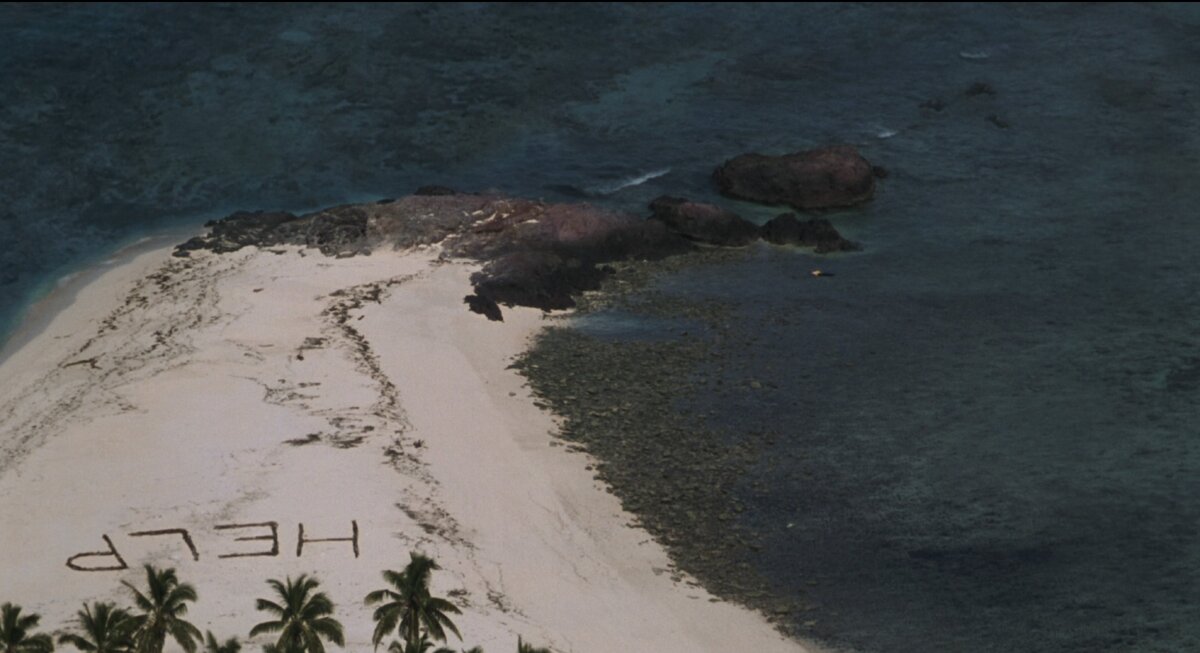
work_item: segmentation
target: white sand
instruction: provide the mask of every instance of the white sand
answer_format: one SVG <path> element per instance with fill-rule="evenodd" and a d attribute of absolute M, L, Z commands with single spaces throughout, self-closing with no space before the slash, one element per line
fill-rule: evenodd
<path fill-rule="evenodd" d="M 402 568 L 413 548 L 427 552 L 445 567 L 434 575 L 434 591 L 462 604 L 460 649 L 479 644 L 490 653 L 514 651 L 517 634 L 561 652 L 802 651 L 800 644 L 781 638 L 759 614 L 712 598 L 691 582 L 674 582 L 667 556 L 585 469 L 589 458 L 551 445 L 555 422 L 533 404 L 520 376 L 506 367 L 543 323 L 538 310 L 507 310 L 502 325 L 467 312 L 462 304 L 472 266 L 437 263 L 431 253 L 378 252 L 368 257 L 333 259 L 291 248 L 274 253 L 248 249 L 231 255 L 172 260 L 167 249 L 152 250 L 108 271 L 75 293 L 74 301 L 0 364 L 0 601 L 13 601 L 42 614 L 45 629 L 65 627 L 83 600 L 128 600 L 120 579 L 142 584 L 141 564 L 172 566 L 200 592 L 190 620 L 222 637 L 244 636 L 260 620 L 253 599 L 269 595 L 265 579 L 314 572 L 337 605 L 351 651 L 369 651 L 373 624 L 361 596 L 382 586 L 379 570 Z M 75 572 L 64 564 L 75 553 L 104 550 L 107 534 L 130 568 L 124 571 Z M 267 551 L 270 541 L 235 541 L 269 533 L 267 527 L 218 530 L 215 525 L 278 522 L 278 556 L 219 558 L 220 553 Z M 359 525 L 359 558 L 347 542 L 311 543 L 296 557 L 298 525 L 312 538 L 350 536 L 352 519 Z M 135 531 L 187 528 L 200 554 L 195 561 L 178 535 L 131 537 Z M 79 559 L 81 565 L 114 564 L 111 558 Z M 284 443 L 311 435 L 318 440 L 302 445 Z"/>

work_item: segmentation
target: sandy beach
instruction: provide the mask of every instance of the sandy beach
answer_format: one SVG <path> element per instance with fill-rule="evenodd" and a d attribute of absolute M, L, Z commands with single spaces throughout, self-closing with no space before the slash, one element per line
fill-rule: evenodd
<path fill-rule="evenodd" d="M 589 457 L 556 443 L 554 418 L 535 406 L 519 375 L 506 367 L 545 322 L 541 310 L 506 309 L 504 322 L 490 322 L 462 307 L 474 264 L 441 261 L 435 248 L 334 259 L 295 247 L 249 248 L 231 254 L 173 258 L 168 247 L 140 252 L 94 278 L 0 364 L 0 596 L 41 614 L 45 630 L 62 629 L 85 600 L 129 601 L 118 581 L 142 582 L 142 564 L 175 567 L 201 597 L 189 614 L 193 623 L 221 637 L 244 637 L 257 621 L 253 599 L 269 594 L 266 579 L 314 573 L 336 604 L 350 651 L 368 651 L 373 624 L 361 597 L 383 585 L 379 570 L 403 568 L 412 549 L 430 554 L 445 568 L 434 576 L 434 593 L 452 597 L 464 613 L 455 620 L 465 638 L 454 647 L 483 646 L 486 651 L 514 651 L 517 637 L 561 651 L 802 651 L 802 646 L 779 635 L 761 615 L 717 599 L 673 568 L 666 554 L 588 471 Z"/>

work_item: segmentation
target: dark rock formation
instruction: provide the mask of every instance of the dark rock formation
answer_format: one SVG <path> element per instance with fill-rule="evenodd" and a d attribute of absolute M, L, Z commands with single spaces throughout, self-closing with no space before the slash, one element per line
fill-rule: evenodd
<path fill-rule="evenodd" d="M 488 309 L 499 304 L 529 306 L 549 310 L 568 309 L 576 305 L 572 296 L 582 291 L 598 289 L 603 278 L 613 270 L 607 266 L 598 266 L 591 262 L 576 258 L 566 258 L 550 251 L 523 251 L 508 254 L 489 262 L 471 278 L 475 293 L 465 299 L 473 311 L 482 313 L 492 319 L 499 319 L 489 314 Z"/>
<path fill-rule="evenodd" d="M 923 109 L 929 109 L 938 112 L 942 111 L 947 106 L 946 102 L 939 98 L 932 98 L 921 103 L 919 107 Z"/>
<path fill-rule="evenodd" d="M 807 210 L 851 206 L 865 202 L 873 196 L 875 180 L 871 164 L 851 146 L 836 145 L 782 156 L 771 156 L 754 153 L 740 155 L 724 163 L 715 170 L 713 178 L 722 193 L 728 196 L 768 204 L 784 204 L 799 210 Z"/>
<path fill-rule="evenodd" d="M 695 246 L 660 222 L 582 204 L 558 204 L 493 195 L 428 192 L 388 201 L 335 207 L 299 217 L 284 213 L 236 213 L 224 219 L 208 223 L 210 234 L 192 239 L 176 248 L 176 256 L 188 256 L 197 249 L 223 253 L 249 246 L 296 245 L 318 249 L 327 256 L 350 256 L 368 253 L 376 247 L 410 248 L 422 245 L 441 245 L 443 256 L 481 261 L 485 267 L 471 279 L 475 292 L 465 300 L 471 310 L 501 320 L 500 306 L 524 305 L 550 310 L 574 307 L 573 294 L 596 288 L 610 269 L 603 263 L 626 259 L 653 259 L 688 251 Z"/>
<path fill-rule="evenodd" d="M 342 257 L 368 253 L 370 248 L 366 238 L 368 214 L 361 206 L 342 206 L 333 208 L 310 215 L 301 223 L 292 223 L 283 229 L 285 234 L 291 226 L 297 227 L 288 240 L 296 243 L 302 236 L 305 246 L 317 248 L 325 255 Z"/>
<path fill-rule="evenodd" d="M 455 239 L 445 245 L 454 255 L 483 260 L 492 260 L 506 253 L 531 250 L 555 252 L 565 259 L 575 258 L 594 263 L 631 258 L 658 258 L 689 250 L 691 246 L 681 237 L 658 224 L 649 222 L 630 214 L 616 212 L 581 203 L 550 203 L 514 198 L 493 197 L 482 209 L 481 218 L 462 231 Z"/>
<path fill-rule="evenodd" d="M 842 237 L 827 219 L 813 218 L 802 222 L 792 213 L 778 215 L 761 227 L 761 234 L 763 239 L 774 244 L 814 247 L 816 253 L 824 253 L 840 251 L 853 251 L 861 249 L 859 245 Z"/>
<path fill-rule="evenodd" d="M 1008 122 L 995 114 L 991 114 L 986 116 L 986 120 L 998 128 L 1003 129 L 1008 129 L 1012 124 Z"/>
<path fill-rule="evenodd" d="M 444 186 L 436 185 L 426 185 L 418 188 L 413 194 L 419 196 L 433 196 L 454 195 L 458 193 L 455 190 Z"/>
<path fill-rule="evenodd" d="M 730 246 L 745 246 L 758 238 L 758 228 L 735 213 L 714 205 L 694 202 L 682 198 L 662 196 L 649 203 L 652 214 L 651 219 L 662 222 L 669 229 L 692 241 L 715 245 Z"/>
<path fill-rule="evenodd" d="M 974 82 L 963 94 L 968 97 L 974 97 L 982 95 L 994 96 L 996 93 L 995 89 L 989 84 L 982 82 Z"/>
<path fill-rule="evenodd" d="M 187 252 L 197 250 L 208 250 L 218 253 L 224 253 L 236 251 L 246 246 L 272 244 L 280 227 L 299 219 L 294 214 L 282 212 L 248 212 L 240 211 L 222 219 L 208 222 L 204 225 L 210 230 L 207 235 L 195 237 L 176 247 L 174 256 L 187 256 Z"/>
<path fill-rule="evenodd" d="M 606 263 L 629 259 L 650 260 L 693 251 L 698 243 L 729 246 L 745 246 L 760 237 L 759 227 L 718 206 L 663 196 L 651 202 L 651 219 L 580 203 L 553 203 L 489 194 L 460 193 L 441 187 L 423 187 L 414 195 L 369 203 L 339 206 L 300 216 L 279 212 L 240 212 L 207 224 L 209 233 L 178 245 L 174 255 L 186 257 L 201 249 L 223 254 L 248 246 L 267 247 L 289 245 L 319 249 L 326 256 L 341 257 L 368 254 L 377 247 L 404 249 L 427 245 L 440 245 L 442 257 L 474 260 L 485 264 L 471 279 L 474 293 L 464 299 L 469 309 L 496 321 L 502 319 L 501 306 L 521 305 L 550 310 L 574 307 L 577 293 L 599 288 L 602 279 L 613 271 Z M 760 233 L 771 242 L 816 247 L 818 252 L 853 250 L 857 246 L 841 238 L 825 219 L 800 223 L 791 215 L 773 219 Z"/>
<path fill-rule="evenodd" d="M 503 317 L 501 309 L 495 301 L 473 294 L 465 297 L 463 302 L 467 304 L 470 311 L 483 315 L 492 321 L 503 321 Z"/>

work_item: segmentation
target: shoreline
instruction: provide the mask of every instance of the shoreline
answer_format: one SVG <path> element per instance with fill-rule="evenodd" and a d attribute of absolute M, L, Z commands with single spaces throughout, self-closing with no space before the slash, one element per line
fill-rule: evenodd
<path fill-rule="evenodd" d="M 0 371 L 23 387 L 0 395 L 0 427 L 18 444 L 2 443 L 10 468 L 0 469 L 0 508 L 12 529 L 0 541 L 0 560 L 15 572 L 10 599 L 44 615 L 44 628 L 63 627 L 82 599 L 120 599 L 117 578 L 133 580 L 142 561 L 173 566 L 201 592 L 193 620 L 223 636 L 240 635 L 254 622 L 247 609 L 267 578 L 315 570 L 345 615 L 349 650 L 360 650 L 371 629 L 367 611 L 355 607 L 355 597 L 377 587 L 379 569 L 401 567 L 410 549 L 423 549 L 443 563 L 433 589 L 461 598 L 463 645 L 508 651 L 518 634 L 561 651 L 646 650 L 816 650 L 780 636 L 759 613 L 720 601 L 677 571 L 664 551 L 586 469 L 597 462 L 556 442 L 556 418 L 536 406 L 522 377 L 508 367 L 544 324 L 540 310 L 514 307 L 500 324 L 467 312 L 461 303 L 476 264 L 437 261 L 432 250 L 336 259 L 288 246 L 183 261 L 142 242 L 110 267 L 73 277 L 71 296 L 46 296 L 42 314 L 22 321 L 27 333 L 0 362 Z M 345 535 L 348 505 L 361 532 L 363 559 L 349 558 L 336 544 L 317 548 L 307 570 L 292 556 L 264 561 L 259 574 L 214 556 L 234 544 L 210 529 L 214 524 L 278 520 L 286 553 L 299 523 L 322 536 Z M 61 565 L 73 553 L 96 550 L 102 532 L 125 552 L 130 571 L 82 574 Z M 195 561 L 169 543 L 144 544 L 127 533 L 192 523 L 201 558 Z M 178 460 L 208 461 L 198 467 L 167 472 Z"/>
<path fill-rule="evenodd" d="M 112 269 L 121 267 L 141 255 L 159 249 L 169 250 L 182 240 L 200 231 L 200 227 L 186 228 L 175 228 L 140 237 L 114 247 L 109 253 L 97 257 L 92 263 L 61 275 L 53 282 L 53 286 L 26 305 L 13 322 L 12 329 L 0 339 L 0 366 L 11 356 L 32 340 L 61 312 L 74 302 L 81 291 Z"/>

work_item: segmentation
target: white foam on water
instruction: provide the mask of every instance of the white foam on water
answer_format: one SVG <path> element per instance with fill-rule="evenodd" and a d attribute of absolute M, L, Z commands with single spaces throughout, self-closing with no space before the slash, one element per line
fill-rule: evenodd
<path fill-rule="evenodd" d="M 898 130 L 889 128 L 879 124 L 873 124 L 869 127 L 874 137 L 881 139 L 888 139 L 896 136 L 899 132 Z"/>
<path fill-rule="evenodd" d="M 996 45 L 987 45 L 961 50 L 959 53 L 959 57 L 966 60 L 977 61 L 987 60 L 996 55 L 1002 54 L 1011 47 L 1007 44 L 1000 44 Z"/>
<path fill-rule="evenodd" d="M 663 168 L 622 180 L 610 185 L 595 188 L 592 192 L 605 195 L 612 194 L 627 188 L 637 186 L 656 178 L 661 177 L 671 172 L 671 168 Z"/>

